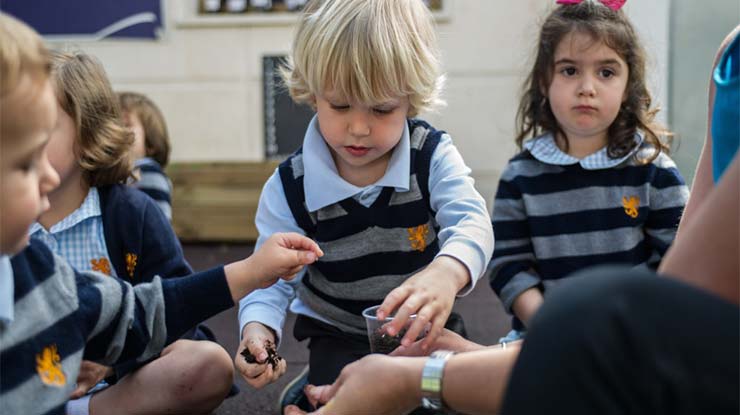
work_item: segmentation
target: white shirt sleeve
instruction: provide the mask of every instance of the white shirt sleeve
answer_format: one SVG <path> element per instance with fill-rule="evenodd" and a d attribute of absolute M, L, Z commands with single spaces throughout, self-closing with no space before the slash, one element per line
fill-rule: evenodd
<path fill-rule="evenodd" d="M 470 277 L 470 282 L 458 295 L 466 295 L 474 288 L 477 281 L 483 274 L 493 252 L 494 238 L 491 220 L 487 210 L 485 201 L 474 187 L 474 180 L 470 175 L 471 169 L 467 167 L 449 135 L 444 134 L 432 156 L 429 179 L 430 205 L 436 213 L 436 219 L 441 228 L 438 235 L 441 249 L 438 255 L 446 255 L 457 259 L 467 267 Z"/>

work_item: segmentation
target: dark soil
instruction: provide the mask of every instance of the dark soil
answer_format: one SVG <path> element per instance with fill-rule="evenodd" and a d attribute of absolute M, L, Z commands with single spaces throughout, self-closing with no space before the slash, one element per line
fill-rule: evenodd
<path fill-rule="evenodd" d="M 278 364 L 283 358 L 277 354 L 275 347 L 272 341 L 266 339 L 264 346 L 268 354 L 266 362 L 272 365 L 273 370 L 275 370 Z M 251 364 L 258 363 L 256 358 L 246 347 L 241 353 L 244 357 L 247 363 Z"/>
<path fill-rule="evenodd" d="M 370 337 L 371 349 L 373 353 L 389 354 L 399 346 L 401 345 L 401 341 L 407 330 L 404 327 L 396 336 L 392 336 L 387 333 L 384 328 L 381 327 L 374 332 Z"/>

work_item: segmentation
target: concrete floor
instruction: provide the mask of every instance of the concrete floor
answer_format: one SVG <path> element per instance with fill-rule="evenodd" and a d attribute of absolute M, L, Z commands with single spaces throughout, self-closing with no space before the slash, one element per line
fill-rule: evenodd
<path fill-rule="evenodd" d="M 297 375 L 307 362 L 308 354 L 306 342 L 298 343 L 292 336 L 292 328 L 295 318 L 290 314 L 284 330 L 286 334 L 279 352 L 288 362 L 287 373 L 275 383 L 260 390 L 252 389 L 238 374 L 235 379 L 242 390 L 239 394 L 224 401 L 214 413 L 216 415 L 269 415 L 276 414 L 277 399 L 282 389 L 293 377 Z M 487 280 L 481 280 L 471 294 L 457 301 L 454 309 L 463 316 L 470 339 L 483 344 L 492 344 L 508 331 L 510 322 L 499 301 L 490 288 Z M 187 258 L 195 270 L 202 270 L 243 258 L 252 252 L 253 246 L 241 244 L 185 244 L 183 247 Z M 206 323 L 215 333 L 220 343 L 233 357 L 238 345 L 237 307 L 235 307 L 209 319 Z"/>

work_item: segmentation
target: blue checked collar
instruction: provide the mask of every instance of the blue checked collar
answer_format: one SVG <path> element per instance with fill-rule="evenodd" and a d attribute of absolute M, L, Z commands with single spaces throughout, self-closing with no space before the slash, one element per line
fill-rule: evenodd
<path fill-rule="evenodd" d="M 523 147 L 527 150 L 538 160 L 544 163 L 556 165 L 569 165 L 580 164 L 585 170 L 595 170 L 611 168 L 620 164 L 632 156 L 639 151 L 644 140 L 642 134 L 636 133 L 634 138 L 635 144 L 634 148 L 627 154 L 620 158 L 610 158 L 607 153 L 607 148 L 606 146 L 595 153 L 589 155 L 581 159 L 572 156 L 562 151 L 557 145 L 552 133 L 547 133 L 523 143 Z"/>
<path fill-rule="evenodd" d="M 67 230 L 90 218 L 101 216 L 101 211 L 99 194 L 96 187 L 91 187 L 81 206 L 58 223 L 52 226 L 49 232 L 53 234 Z M 30 231 L 31 236 L 44 228 L 37 222 L 32 225 Z"/>
<path fill-rule="evenodd" d="M 5 255 L 0 255 L 0 322 L 6 324 L 6 325 L 12 322 L 14 317 L 14 275 L 9 256 Z"/>

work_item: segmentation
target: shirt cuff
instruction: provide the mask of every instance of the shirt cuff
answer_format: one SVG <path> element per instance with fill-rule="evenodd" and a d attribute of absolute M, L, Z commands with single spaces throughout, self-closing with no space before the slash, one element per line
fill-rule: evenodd
<path fill-rule="evenodd" d="M 525 291 L 540 284 L 541 280 L 538 276 L 525 272 L 520 272 L 515 275 L 511 279 L 502 289 L 500 295 L 500 299 L 507 312 L 513 315 L 512 307 L 514 300 Z"/>
<path fill-rule="evenodd" d="M 473 245 L 460 241 L 450 242 L 445 244 L 435 258 L 443 255 L 451 257 L 461 262 L 467 269 L 469 276 L 468 282 L 457 294 L 458 298 L 468 295 L 475 287 L 478 280 L 483 274 L 484 266 L 484 262 L 481 255 Z"/>
<path fill-rule="evenodd" d="M 279 347 L 282 336 L 282 328 L 285 322 L 286 315 L 285 311 L 271 305 L 262 303 L 251 304 L 240 309 L 239 316 L 239 320 L 240 324 L 238 336 L 239 340 L 241 341 L 243 331 L 245 326 L 251 322 L 258 322 L 270 328 L 275 332 L 276 338 L 276 348 Z"/>

